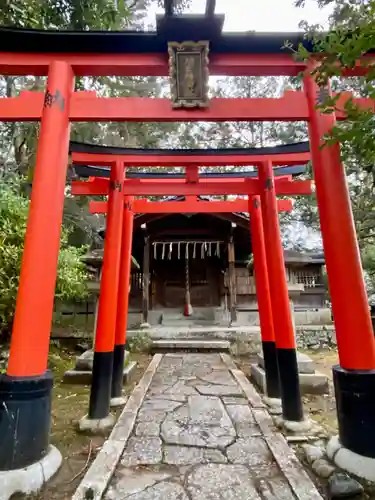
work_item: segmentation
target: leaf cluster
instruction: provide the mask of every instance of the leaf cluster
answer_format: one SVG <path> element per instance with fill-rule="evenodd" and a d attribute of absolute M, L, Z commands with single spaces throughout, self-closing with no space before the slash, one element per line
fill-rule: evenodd
<path fill-rule="evenodd" d="M 15 305 L 18 288 L 21 259 L 23 252 L 29 206 L 29 200 L 22 192 L 22 186 L 19 177 L 14 177 L 3 180 L 0 184 L 0 313 L 0 330 L 8 330 L 12 322 L 15 309 Z M 66 300 L 81 299 L 86 295 L 87 272 L 81 258 L 86 249 L 85 247 L 72 247 L 68 245 L 69 230 L 62 226 L 61 240 L 56 287 L 56 297 Z M 43 273 L 43 262 L 36 262 L 35 264 Z"/>

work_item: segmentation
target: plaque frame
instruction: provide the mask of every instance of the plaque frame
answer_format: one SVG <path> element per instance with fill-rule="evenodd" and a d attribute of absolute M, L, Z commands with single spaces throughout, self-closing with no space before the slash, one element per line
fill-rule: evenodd
<path fill-rule="evenodd" d="M 169 73 L 171 81 L 171 99 L 173 108 L 206 108 L 209 104 L 208 89 L 209 69 L 208 71 L 209 57 L 209 41 L 200 41 L 196 42 L 190 41 L 184 42 L 168 42 L 169 66 Z M 192 78 L 192 83 L 193 89 L 187 87 L 186 80 L 186 70 Z M 185 69 L 180 68 L 185 61 Z M 187 63 L 190 66 L 186 67 Z"/>

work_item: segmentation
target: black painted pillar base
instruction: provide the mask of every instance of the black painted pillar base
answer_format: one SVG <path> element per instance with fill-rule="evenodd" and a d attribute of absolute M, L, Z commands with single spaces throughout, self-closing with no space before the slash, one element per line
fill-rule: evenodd
<path fill-rule="evenodd" d="M 339 429 L 339 440 L 344 447 L 360 455 L 375 459 L 375 370 L 364 371 L 354 370 L 346 370 L 339 366 L 333 366 L 333 378 L 335 391 L 338 423 Z"/>
<path fill-rule="evenodd" d="M 90 396 L 89 411 L 88 415 L 89 419 L 102 419 L 109 416 L 111 392 L 111 387 L 113 364 L 113 351 L 107 352 L 98 352 L 94 351 L 93 364 L 91 390 Z"/>
<path fill-rule="evenodd" d="M 296 349 L 293 348 L 289 349 L 277 348 L 277 355 L 279 371 L 282 406 L 282 413 L 284 420 L 300 422 L 304 419 L 302 402 L 300 390 L 298 368 Z"/>
<path fill-rule="evenodd" d="M 43 375 L 32 377 L 12 377 L 2 374 L 0 376 L 0 471 L 7 471 L 26 467 L 42 459 L 48 453 L 51 422 L 51 400 L 53 381 L 51 373 L 47 371 Z"/>
<path fill-rule="evenodd" d="M 125 354 L 125 345 L 115 345 L 113 355 L 113 368 L 112 377 L 111 394 L 111 398 L 117 398 L 122 396 L 123 384 L 123 378 Z"/>
<path fill-rule="evenodd" d="M 262 341 L 262 349 L 263 353 L 265 374 L 266 380 L 267 396 L 270 398 L 280 398 L 281 396 L 279 376 L 279 370 L 278 365 L 276 343 L 273 341 Z"/>

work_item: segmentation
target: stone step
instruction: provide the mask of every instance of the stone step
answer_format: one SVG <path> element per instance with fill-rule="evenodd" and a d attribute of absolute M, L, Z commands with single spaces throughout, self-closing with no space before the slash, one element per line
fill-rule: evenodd
<path fill-rule="evenodd" d="M 76 358 L 76 361 L 74 369 L 77 371 L 87 371 L 91 372 L 92 370 L 93 362 L 93 358 L 94 354 L 93 349 L 89 349 Z M 129 360 L 130 353 L 127 351 L 125 351 L 124 361 L 125 365 L 126 365 Z"/>
<path fill-rule="evenodd" d="M 74 385 L 90 385 L 92 378 L 92 371 L 72 369 L 65 372 L 62 381 L 63 384 Z M 124 367 L 123 376 L 123 383 L 124 385 L 128 383 L 133 373 L 137 366 L 137 361 L 131 361 Z"/>
<path fill-rule="evenodd" d="M 161 324 L 164 326 L 171 327 L 171 326 L 180 327 L 191 327 L 195 325 L 196 320 L 178 319 L 166 319 L 168 320 L 163 320 Z"/>
<path fill-rule="evenodd" d="M 299 373 L 304 374 L 314 374 L 315 372 L 315 368 L 313 360 L 307 355 L 303 353 L 297 351 L 297 357 L 298 369 Z M 264 359 L 262 351 L 261 353 L 257 354 L 257 361 L 259 366 L 264 369 Z"/>
<path fill-rule="evenodd" d="M 230 341 L 214 340 L 216 339 L 210 340 L 205 339 L 203 340 L 198 339 L 192 340 L 183 340 L 171 339 L 169 340 L 154 340 L 152 344 L 152 350 L 155 352 L 185 351 L 200 352 L 229 352 L 230 348 Z"/>
<path fill-rule="evenodd" d="M 299 373 L 299 379 L 301 394 L 329 394 L 329 384 L 328 377 L 324 374 L 316 371 L 313 373 Z M 258 364 L 251 364 L 251 378 L 264 394 L 266 393 L 266 381 L 265 372 L 263 368 Z"/>
<path fill-rule="evenodd" d="M 179 317 L 163 317 L 161 325 L 166 326 L 171 326 L 182 327 L 189 326 L 191 327 L 203 325 L 213 325 L 213 320 L 208 319 L 204 317 L 197 316 L 186 317 L 182 315 Z"/>

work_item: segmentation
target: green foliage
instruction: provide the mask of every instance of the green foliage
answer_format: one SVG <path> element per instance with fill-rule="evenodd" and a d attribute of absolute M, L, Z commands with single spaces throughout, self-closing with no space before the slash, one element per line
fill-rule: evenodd
<path fill-rule="evenodd" d="M 7 329 L 12 322 L 14 312 L 19 280 L 19 275 L 28 215 L 29 203 L 28 199 L 21 194 L 21 187 L 18 178 L 0 182 L 0 288 L 1 292 L 0 301 L 0 329 Z M 68 230 L 63 227 L 62 231 L 57 280 L 56 285 L 56 297 L 67 300 L 84 298 L 86 291 L 87 274 L 81 257 L 86 248 L 76 248 L 68 246 L 67 242 L 68 236 Z M 35 264 L 43 271 L 43 261 Z"/>
<path fill-rule="evenodd" d="M 366 246 L 362 253 L 362 257 L 363 265 L 366 270 L 366 278 L 368 290 L 371 302 L 374 303 L 375 301 L 375 244 L 371 244 Z"/>
<path fill-rule="evenodd" d="M 328 98 L 319 108 L 324 113 L 331 113 L 337 110 L 337 101 L 343 91 L 353 92 L 354 97 L 375 97 L 375 67 L 370 59 L 364 57 L 369 50 L 375 48 L 375 0 L 318 0 L 319 6 L 333 5 L 333 10 L 330 20 L 330 29 L 326 34 L 320 26 L 311 26 L 306 22 L 300 23 L 313 43 L 313 51 L 319 54 L 319 64 L 312 73 L 319 84 L 324 85 L 330 80 L 333 91 L 338 93 L 336 97 Z M 360 109 L 351 98 L 346 103 L 344 107 L 347 119 L 336 124 L 330 135 L 325 137 L 326 143 L 330 144 L 339 142 L 341 146 L 341 153 L 346 169 L 355 225 L 369 294 L 375 293 L 375 212 L 374 208 L 375 166 L 375 151 L 374 130 L 375 118 L 372 110 Z M 344 68 L 351 69 L 360 64 L 368 72 L 362 77 L 347 77 Z M 296 58 L 303 60 L 308 60 L 312 54 L 300 46 L 296 52 Z M 305 204 L 302 210 L 305 223 L 309 224 L 308 215 L 311 205 Z M 305 0 L 296 0 L 296 6 L 303 6 Z M 316 225 L 317 219 L 311 218 L 310 222 Z"/>
<path fill-rule="evenodd" d="M 137 353 L 146 352 L 150 352 L 152 347 L 152 340 L 150 336 L 146 333 L 142 331 L 138 331 L 138 332 L 127 340 L 127 348 L 130 352 Z"/>
<path fill-rule="evenodd" d="M 134 3 L 123 0 L 87 0 L 83 1 L 75 0 L 4 0 L 0 9 L 0 24 L 8 26 L 16 26 L 30 28 L 38 28 L 47 29 L 51 28 L 60 29 L 73 29 L 77 30 L 100 29 L 115 29 L 123 27 L 130 15 L 130 9 Z"/>
<path fill-rule="evenodd" d="M 359 89 L 360 95 L 375 99 L 375 67 L 370 59 L 363 58 L 370 50 L 375 48 L 375 0 L 364 0 L 360 1 L 346 0 L 319 0 L 320 5 L 334 4 L 334 9 L 331 19 L 331 28 L 327 34 L 318 26 L 311 26 L 306 22 L 301 23 L 309 38 L 313 40 L 313 52 L 319 52 L 319 66 L 312 72 L 320 85 L 324 85 L 329 79 L 333 77 L 333 85 L 338 91 L 343 90 L 337 83 L 337 77 L 344 77 L 344 68 L 351 69 L 359 64 L 367 69 L 367 74 L 358 79 L 360 84 Z M 340 142 L 342 146 L 342 155 L 344 160 L 356 157 L 358 169 L 362 168 L 372 174 L 375 186 L 375 151 L 374 130 L 375 118 L 372 111 L 361 109 L 350 98 L 344 107 L 348 119 L 336 125 L 328 139 L 331 142 Z M 323 112 L 332 113 L 337 109 L 337 98 L 331 98 L 322 105 Z M 312 55 L 300 45 L 297 51 L 297 57 L 305 61 Z M 304 0 L 297 0 L 296 5 L 304 5 Z"/>

